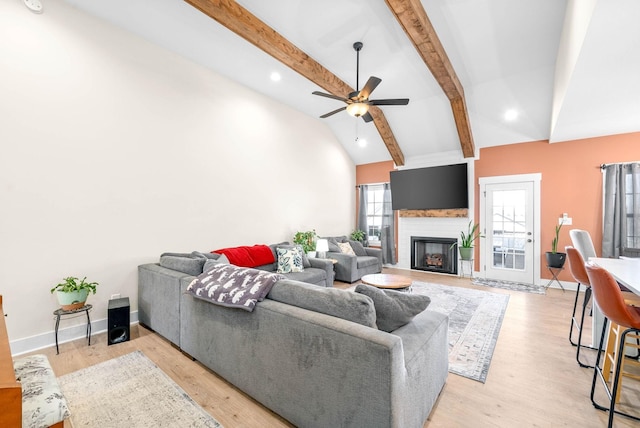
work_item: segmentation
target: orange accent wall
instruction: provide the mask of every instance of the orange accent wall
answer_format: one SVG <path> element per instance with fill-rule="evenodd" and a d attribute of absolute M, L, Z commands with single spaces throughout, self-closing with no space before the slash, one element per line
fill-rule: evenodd
<path fill-rule="evenodd" d="M 356 185 L 365 184 L 389 183 L 390 179 L 390 172 L 396 169 L 393 161 L 383 161 L 385 162 L 380 162 L 356 166 Z"/>
<path fill-rule="evenodd" d="M 555 225 L 564 212 L 572 218 L 572 225 L 561 228 L 558 247 L 563 249 L 571 243 L 568 231 L 573 228 L 588 230 L 592 237 L 597 254 L 601 255 L 602 233 L 602 176 L 600 165 L 604 163 L 610 163 L 640 161 L 640 132 L 608 136 L 584 139 L 551 144 L 547 141 L 541 141 L 484 148 L 480 149 L 479 159 L 475 161 L 475 177 L 474 184 L 475 200 L 479 202 L 479 191 L 478 178 L 483 177 L 530 173 L 541 173 L 541 257 L 550 249 Z M 546 262 L 541 260 L 541 277 L 551 279 L 550 275 L 546 268 Z M 560 275 L 561 280 L 574 281 L 566 268 Z M 475 218 L 479 218 L 479 203 L 475 203 Z"/>

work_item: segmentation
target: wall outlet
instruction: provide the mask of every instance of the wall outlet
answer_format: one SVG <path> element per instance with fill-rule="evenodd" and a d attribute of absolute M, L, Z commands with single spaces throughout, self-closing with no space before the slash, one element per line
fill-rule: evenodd
<path fill-rule="evenodd" d="M 117 299 L 121 297 L 121 294 L 117 293 L 118 294 L 112 294 L 110 299 Z"/>

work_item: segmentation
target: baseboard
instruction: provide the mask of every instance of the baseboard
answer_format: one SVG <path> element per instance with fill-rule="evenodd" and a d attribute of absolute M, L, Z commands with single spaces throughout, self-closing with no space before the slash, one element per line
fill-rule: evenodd
<path fill-rule="evenodd" d="M 23 354 L 32 352 L 49 347 L 55 346 L 55 330 L 50 331 L 37 335 L 9 342 L 13 357 Z M 58 344 L 64 343 L 85 338 L 86 334 L 86 323 L 64 328 L 59 328 L 58 333 Z M 107 318 L 91 321 L 91 331 L 92 339 L 96 335 L 107 331 Z M 138 323 L 138 311 L 130 312 L 130 323 L 134 324 Z"/>

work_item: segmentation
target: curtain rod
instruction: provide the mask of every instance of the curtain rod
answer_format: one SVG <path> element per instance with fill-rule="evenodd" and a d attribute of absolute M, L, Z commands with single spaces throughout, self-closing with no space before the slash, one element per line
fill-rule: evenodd
<path fill-rule="evenodd" d="M 600 169 L 605 169 L 607 166 L 612 165 L 622 165 L 627 164 L 640 163 L 640 161 L 628 161 L 626 162 L 620 162 L 605 164 L 604 163 L 600 165 Z"/>
<path fill-rule="evenodd" d="M 388 182 L 381 182 L 377 183 L 368 183 L 362 184 L 364 185 L 373 186 L 378 185 L 391 184 Z M 354 187 L 358 188 L 362 185 L 355 185 L 357 186 Z"/>

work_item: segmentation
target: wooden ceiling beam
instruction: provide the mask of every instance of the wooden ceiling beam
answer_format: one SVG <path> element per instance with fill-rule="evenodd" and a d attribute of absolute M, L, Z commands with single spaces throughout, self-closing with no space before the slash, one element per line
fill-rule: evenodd
<path fill-rule="evenodd" d="M 276 31 L 233 0 L 183 0 L 282 63 L 313 82 L 326 91 L 334 95 L 343 97 L 355 90 L 289 41 Z M 404 165 L 404 156 L 382 111 L 377 108 L 371 108 L 375 125 L 390 154 L 396 165 Z"/>
<path fill-rule="evenodd" d="M 465 158 L 475 156 L 475 148 L 469 120 L 463 88 L 447 55 L 424 9 L 420 0 L 385 0 L 389 8 L 396 18 L 415 47 L 417 51 L 450 101 L 454 118 L 460 141 L 462 152 Z"/>

